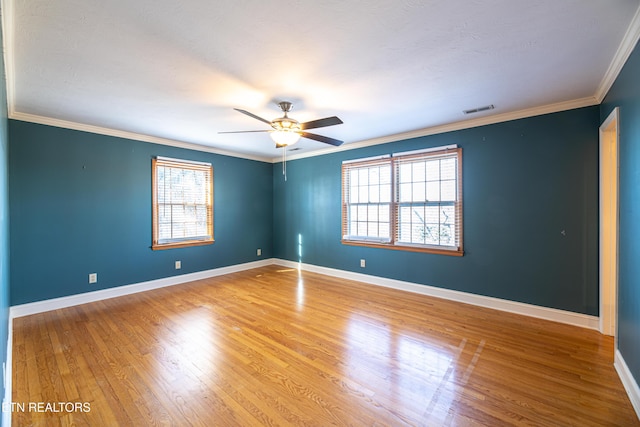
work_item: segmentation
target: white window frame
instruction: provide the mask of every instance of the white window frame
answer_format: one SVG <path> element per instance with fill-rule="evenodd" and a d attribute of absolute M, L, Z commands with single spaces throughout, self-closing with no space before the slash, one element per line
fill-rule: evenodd
<path fill-rule="evenodd" d="M 200 162 L 162 157 L 154 157 L 152 161 L 152 201 L 153 205 L 152 214 L 152 232 L 153 236 L 152 245 L 152 250 L 159 250 L 192 246 L 206 245 L 214 243 L 213 224 L 213 168 L 211 163 Z M 179 235 L 173 235 L 167 236 L 161 229 L 161 218 L 168 218 L 171 229 L 170 233 L 174 233 L 174 229 L 178 229 L 181 223 L 183 228 L 195 221 L 175 220 L 172 213 L 166 216 L 162 214 L 169 207 L 173 213 L 174 208 L 188 210 L 199 210 L 206 209 L 205 220 L 198 221 L 199 225 L 195 226 L 196 231 L 189 234 L 184 232 Z M 194 187 L 183 187 L 177 191 L 184 194 L 176 200 L 171 200 L 171 194 L 176 190 L 171 188 L 171 183 L 164 181 L 165 185 L 159 188 L 162 183 L 159 174 L 161 169 L 168 170 L 184 174 L 193 173 L 205 180 L 204 186 Z M 185 197 L 185 193 L 194 191 L 197 193 L 190 197 Z M 183 181 L 183 185 L 189 185 L 187 184 Z"/>
<path fill-rule="evenodd" d="M 458 256 L 463 256 L 462 187 L 462 149 L 454 145 L 396 153 L 389 155 L 358 159 L 343 162 L 342 169 L 342 243 L 349 245 L 377 247 L 399 250 L 434 253 Z M 450 174 L 445 180 L 439 170 L 436 181 L 430 181 L 425 175 L 424 182 L 412 179 L 402 183 L 404 190 L 401 190 L 400 167 L 406 169 L 409 164 L 438 161 L 439 166 L 449 159 L 455 159 L 455 179 L 453 183 Z M 438 243 L 429 242 L 427 230 L 423 231 L 422 242 L 414 241 L 411 233 L 415 234 L 414 228 L 407 235 L 407 229 L 402 226 L 401 212 L 412 206 L 411 217 L 415 216 L 423 222 L 422 226 L 436 230 Z M 407 188 L 422 188 L 422 185 L 437 185 L 438 200 L 428 200 L 426 193 L 422 201 L 407 200 L 403 195 Z M 390 171 L 390 194 L 385 190 L 378 190 L 383 185 L 378 183 L 377 170 Z M 433 224 L 427 224 L 425 214 L 423 219 L 419 214 L 420 209 L 424 212 L 436 213 L 437 221 Z M 384 200 L 388 200 L 388 216 L 384 212 L 387 208 L 387 203 L 381 203 L 382 197 L 375 193 L 384 194 Z M 445 187 L 448 198 L 442 199 L 442 195 Z M 371 175 L 373 184 L 369 184 L 366 177 Z M 360 176 L 364 177 L 365 185 L 361 185 Z M 388 225 L 379 225 L 388 219 Z M 452 240 L 445 240 L 449 235 Z M 354 218 L 357 212 L 359 218 Z M 353 194 L 356 190 L 360 194 Z"/>

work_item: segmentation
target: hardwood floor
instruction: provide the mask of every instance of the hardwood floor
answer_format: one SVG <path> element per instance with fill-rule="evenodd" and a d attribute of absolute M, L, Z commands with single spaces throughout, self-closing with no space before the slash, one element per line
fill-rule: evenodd
<path fill-rule="evenodd" d="M 539 320 L 275 266 L 271 266 L 182 285 L 14 319 L 13 374 L 13 425 L 144 426 L 148 425 L 201 426 L 332 426 L 438 426 L 442 425 L 629 426 L 640 425 L 613 367 L 613 340 L 594 331 Z"/>

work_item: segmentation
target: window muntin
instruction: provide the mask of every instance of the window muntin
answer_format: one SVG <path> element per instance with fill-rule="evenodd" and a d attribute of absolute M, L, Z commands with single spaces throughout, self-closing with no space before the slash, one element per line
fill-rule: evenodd
<path fill-rule="evenodd" d="M 422 152 L 400 153 L 381 158 L 351 161 L 343 163 L 343 243 L 389 247 L 394 249 L 415 250 L 462 255 L 461 149 L 454 146 Z"/>
<path fill-rule="evenodd" d="M 153 238 L 152 249 L 160 249 L 207 244 L 213 243 L 213 170 L 211 164 L 159 157 L 152 160 L 153 189 Z"/>
<path fill-rule="evenodd" d="M 392 192 L 391 183 L 392 179 L 390 164 L 374 162 L 355 168 L 350 168 L 345 179 L 345 183 L 348 187 L 348 221 L 349 237 L 356 240 L 385 241 L 389 242 L 391 238 L 390 215 Z"/>

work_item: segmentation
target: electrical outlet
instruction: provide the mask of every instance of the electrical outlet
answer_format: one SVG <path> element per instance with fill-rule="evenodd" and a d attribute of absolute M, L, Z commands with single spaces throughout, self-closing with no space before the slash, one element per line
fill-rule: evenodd
<path fill-rule="evenodd" d="M 93 273 L 89 274 L 89 284 L 93 284 L 97 283 L 97 273 Z"/>
<path fill-rule="evenodd" d="M 260 248 L 258 248 L 257 251 L 257 256 L 261 256 L 262 253 Z"/>
<path fill-rule="evenodd" d="M 175 260 L 175 269 L 181 269 L 181 261 L 177 260 L 176 262 Z"/>
<path fill-rule="evenodd" d="M 365 268 L 366 267 L 366 263 L 365 259 L 361 259 L 360 262 L 360 266 L 361 268 Z"/>

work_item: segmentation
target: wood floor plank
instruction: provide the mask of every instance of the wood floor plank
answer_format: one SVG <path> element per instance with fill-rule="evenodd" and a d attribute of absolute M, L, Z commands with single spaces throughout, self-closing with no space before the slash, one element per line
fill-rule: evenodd
<path fill-rule="evenodd" d="M 639 421 L 613 367 L 613 340 L 594 331 L 292 269 L 270 266 L 176 286 L 14 319 L 13 400 L 22 404 L 68 402 L 90 405 L 90 411 L 13 411 L 13 425 L 206 426 L 325 426 L 329 425 L 384 426 L 462 425 L 467 426 L 640 426 Z"/>

